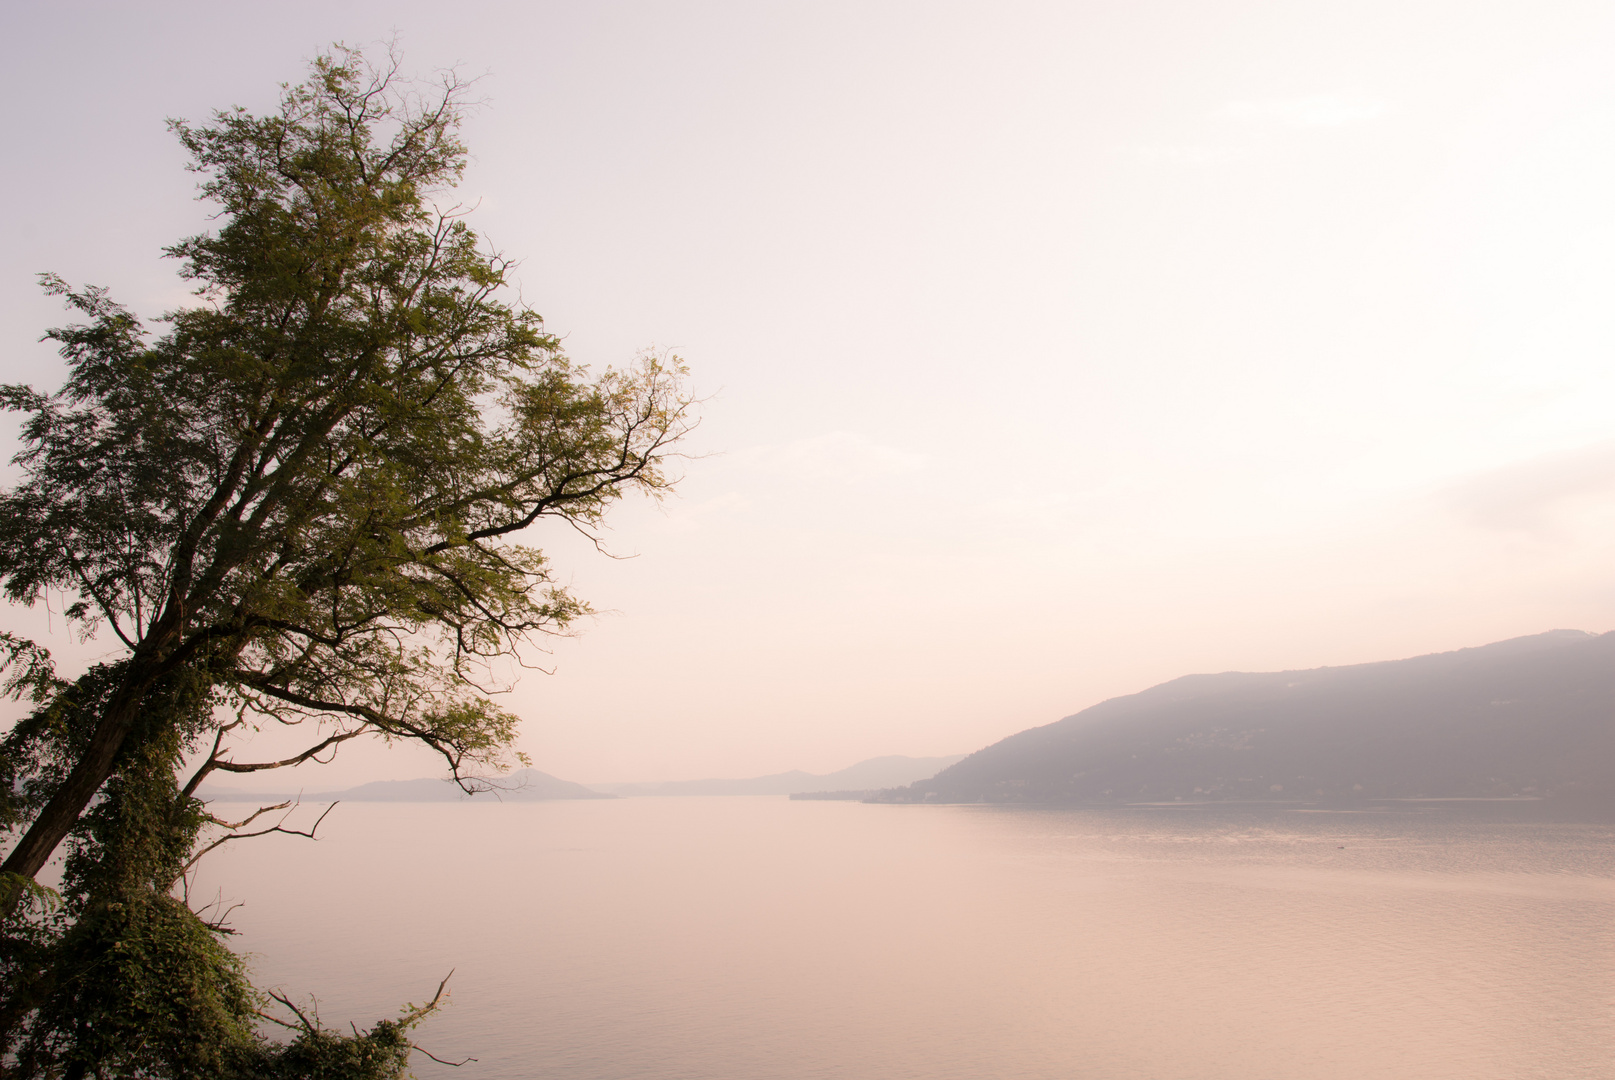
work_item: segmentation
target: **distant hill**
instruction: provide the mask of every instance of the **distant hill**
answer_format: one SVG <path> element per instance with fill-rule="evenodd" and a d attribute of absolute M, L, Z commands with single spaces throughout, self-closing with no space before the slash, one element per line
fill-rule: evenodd
<path fill-rule="evenodd" d="M 615 798 L 616 796 L 596 791 L 533 769 L 521 769 L 507 776 L 493 778 L 498 790 L 469 795 L 451 780 L 431 778 L 396 781 L 377 781 L 342 791 L 295 795 L 247 793 L 236 791 L 202 789 L 201 797 L 212 800 L 268 802 L 300 797 L 305 802 L 357 801 L 368 802 L 450 802 L 474 799 L 481 801 L 532 801 Z"/>
<path fill-rule="evenodd" d="M 963 759 L 963 755 L 919 758 L 894 755 L 868 759 L 832 773 L 816 775 L 797 770 L 747 779 L 716 779 L 664 782 L 594 784 L 598 790 L 626 796 L 781 796 L 810 791 L 864 791 L 902 786 L 927 778 Z"/>
<path fill-rule="evenodd" d="M 1039 802 L 1072 803 L 1276 799 L 1345 802 L 1374 798 L 1575 797 L 1615 803 L 1615 635 L 1561 630 L 1480 647 L 1395 661 L 1301 671 L 1186 676 L 1133 695 L 1108 700 L 1060 721 L 1013 735 L 922 781 L 873 796 L 883 802 Z"/>

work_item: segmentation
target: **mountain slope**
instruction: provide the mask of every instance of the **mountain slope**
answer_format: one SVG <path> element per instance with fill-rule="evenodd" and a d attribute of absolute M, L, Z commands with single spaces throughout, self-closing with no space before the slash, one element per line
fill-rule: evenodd
<path fill-rule="evenodd" d="M 879 802 L 1093 802 L 1225 799 L 1326 799 L 1556 795 L 1615 798 L 1615 634 L 1554 631 L 1486 646 L 1396 661 L 1302 671 L 1189 676 L 1100 704 L 1049 725 L 1025 731 L 979 751 L 927 781 L 880 794 Z"/>

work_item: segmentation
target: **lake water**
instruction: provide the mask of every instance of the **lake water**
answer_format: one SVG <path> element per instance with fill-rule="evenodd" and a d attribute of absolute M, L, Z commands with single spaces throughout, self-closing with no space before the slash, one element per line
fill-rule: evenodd
<path fill-rule="evenodd" d="M 325 1022 L 346 1028 L 426 998 L 452 967 L 452 1005 L 420 1028 L 416 1041 L 440 1057 L 479 1059 L 456 1070 L 416 1057 L 418 1077 L 598 1080 L 890 1080 L 894 1078 L 1060 1080 L 1615 1078 L 1615 827 L 1538 821 L 1521 806 L 1420 804 L 1373 813 L 1189 807 L 1082 811 L 687 798 L 527 804 L 343 804 L 326 820 L 319 843 L 272 837 L 211 855 L 197 888 L 247 903 L 232 916 L 261 984 L 316 996 Z"/>

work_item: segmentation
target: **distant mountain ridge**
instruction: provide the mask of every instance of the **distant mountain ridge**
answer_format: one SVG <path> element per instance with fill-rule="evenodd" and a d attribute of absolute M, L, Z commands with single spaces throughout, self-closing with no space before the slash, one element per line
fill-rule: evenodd
<path fill-rule="evenodd" d="M 666 782 L 602 783 L 591 785 L 598 790 L 626 796 L 780 796 L 813 791 L 865 791 L 903 786 L 928 777 L 962 760 L 964 755 L 916 758 L 899 755 L 889 755 L 865 760 L 832 773 L 816 775 L 797 770 L 746 779 L 712 779 Z"/>
<path fill-rule="evenodd" d="M 377 781 L 341 791 L 297 794 L 264 794 L 224 790 L 201 790 L 200 797 L 211 800 L 270 802 L 297 799 L 310 803 L 342 801 L 378 802 L 453 802 L 474 799 L 481 801 L 540 801 L 586 799 L 608 799 L 617 797 L 530 768 L 492 779 L 496 790 L 470 795 L 451 780 L 435 778 Z"/>
<path fill-rule="evenodd" d="M 1560 630 L 1474 648 L 1395 661 L 1300 671 L 1186 676 L 1129 696 L 1111 699 L 1049 725 L 1020 732 L 965 758 L 931 778 L 873 796 L 881 802 L 1091 803 L 1297 799 L 1348 802 L 1376 798 L 1561 797 L 1615 802 L 1615 635 Z"/>
<path fill-rule="evenodd" d="M 199 796 L 208 800 L 266 802 L 300 799 L 305 802 L 357 801 L 364 802 L 452 802 L 468 800 L 538 801 L 580 799 L 605 799 L 633 796 L 789 795 L 806 791 L 857 792 L 861 795 L 871 791 L 902 786 L 927 777 L 963 759 L 964 755 L 919 758 L 893 755 L 869 759 L 829 774 L 814 775 L 799 770 L 755 778 L 583 785 L 528 768 L 492 780 L 496 790 L 469 795 L 450 780 L 434 778 L 377 781 L 340 791 L 309 793 L 260 793 L 203 787 Z"/>

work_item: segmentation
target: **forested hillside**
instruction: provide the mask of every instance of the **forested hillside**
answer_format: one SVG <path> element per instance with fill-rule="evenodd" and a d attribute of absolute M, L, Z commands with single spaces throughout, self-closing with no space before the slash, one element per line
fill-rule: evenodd
<path fill-rule="evenodd" d="M 1011 736 L 916 784 L 881 793 L 880 802 L 1109 802 L 1168 800 L 1300 799 L 1345 802 L 1376 798 L 1541 796 L 1615 801 L 1615 634 L 1554 631 L 1479 647 L 1397 661 L 1299 671 L 1186 676 L 1133 695 L 1108 700 L 1060 721 Z"/>

